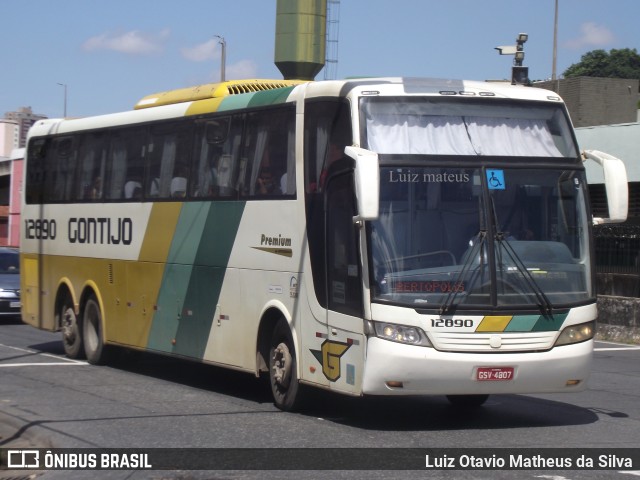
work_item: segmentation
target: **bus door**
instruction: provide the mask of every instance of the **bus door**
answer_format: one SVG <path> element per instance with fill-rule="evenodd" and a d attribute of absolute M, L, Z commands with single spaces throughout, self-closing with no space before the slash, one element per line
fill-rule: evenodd
<path fill-rule="evenodd" d="M 329 170 L 324 197 L 325 210 L 324 215 L 324 233 L 326 276 L 326 290 L 327 339 L 323 346 L 323 373 L 330 383 L 331 388 L 344 392 L 357 392 L 361 383 L 364 359 L 362 268 L 360 261 L 359 236 L 361 231 L 354 221 L 357 211 L 354 189 L 354 174 L 351 160 L 344 159 L 345 168 L 340 166 L 341 160 L 335 162 Z"/>

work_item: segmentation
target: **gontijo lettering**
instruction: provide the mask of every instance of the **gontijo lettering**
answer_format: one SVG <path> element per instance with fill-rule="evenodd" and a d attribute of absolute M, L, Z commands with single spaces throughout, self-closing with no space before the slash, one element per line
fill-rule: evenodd
<path fill-rule="evenodd" d="M 133 223 L 131 218 L 122 218 L 112 219 L 107 217 L 87 218 L 81 218 L 71 217 L 68 223 L 68 237 L 70 243 L 91 244 L 111 244 L 116 245 L 120 244 L 127 245 L 131 244 L 133 235 Z"/>

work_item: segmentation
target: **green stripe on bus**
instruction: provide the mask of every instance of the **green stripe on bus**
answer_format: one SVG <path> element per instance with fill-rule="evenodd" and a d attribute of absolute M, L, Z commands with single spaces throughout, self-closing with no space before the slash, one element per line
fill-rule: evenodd
<path fill-rule="evenodd" d="M 195 254 L 200 243 L 201 233 L 205 225 L 211 203 L 197 203 L 184 203 L 180 213 L 167 259 L 162 282 L 158 295 L 157 310 L 154 316 L 147 344 L 148 348 L 165 352 L 171 352 L 175 343 L 175 337 L 183 317 L 183 306 L 192 272 Z"/>
<path fill-rule="evenodd" d="M 561 327 L 567 317 L 568 313 L 562 313 L 564 314 L 541 315 L 536 323 L 530 331 L 558 331 Z"/>
<path fill-rule="evenodd" d="M 221 102 L 218 108 L 218 112 L 232 110 L 237 110 L 246 108 L 251 98 L 256 93 L 246 93 L 248 94 L 236 95 L 230 95 L 224 98 Z"/>
<path fill-rule="evenodd" d="M 218 107 L 218 111 L 223 111 L 243 109 L 249 107 L 254 107 L 277 104 L 286 102 L 290 93 L 294 87 L 287 87 L 278 89 L 257 92 L 238 95 L 230 95 L 224 98 Z"/>
<path fill-rule="evenodd" d="M 147 346 L 151 349 L 198 358 L 203 357 L 228 263 L 244 208 L 245 202 L 231 202 L 209 203 L 192 202 L 184 204 L 171 247 L 157 304 L 158 309 L 154 317 Z"/>
<path fill-rule="evenodd" d="M 256 93 L 250 100 L 247 107 L 253 107 L 277 104 L 286 102 L 290 94 L 294 87 L 287 87 L 278 89 L 264 91 Z"/>
<path fill-rule="evenodd" d="M 540 315 L 515 315 L 506 327 L 504 331 L 507 332 L 530 332 L 536 324 L 540 317 Z"/>

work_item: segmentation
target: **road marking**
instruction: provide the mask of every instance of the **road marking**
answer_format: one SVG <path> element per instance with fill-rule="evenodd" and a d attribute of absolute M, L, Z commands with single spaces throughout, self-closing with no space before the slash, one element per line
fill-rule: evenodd
<path fill-rule="evenodd" d="M 594 348 L 595 353 L 596 352 L 609 351 L 623 351 L 636 350 L 640 350 L 640 347 L 635 347 L 629 346 L 631 347 L 623 347 L 615 348 L 617 347 L 609 348 Z"/>
<path fill-rule="evenodd" d="M 626 344 L 615 342 L 601 340 L 597 340 L 596 343 L 601 344 L 613 345 L 615 347 L 606 347 L 600 348 L 594 347 L 594 351 L 598 352 L 601 351 L 615 351 L 619 350 L 621 351 L 636 350 L 640 350 L 640 345 L 634 345 Z"/>
<path fill-rule="evenodd" d="M 8 345 L 0 344 L 0 347 L 2 347 L 26 353 L 32 354 L 37 356 L 51 358 L 59 361 L 57 362 L 47 362 L 19 363 L 0 363 L 0 367 L 10 367 L 33 366 L 51 366 L 74 365 L 88 365 L 88 362 L 63 357 L 56 355 L 44 353 L 36 351 Z M 2 362 L 1 357 L 0 362 Z"/>
<path fill-rule="evenodd" d="M 0 368 L 7 367 L 12 367 L 35 366 L 71 366 L 86 365 L 90 365 L 86 362 L 42 362 L 38 363 L 20 363 L 4 364 L 0 363 Z"/>
<path fill-rule="evenodd" d="M 640 471 L 619 471 L 616 473 L 627 474 L 636 476 L 640 476 Z"/>

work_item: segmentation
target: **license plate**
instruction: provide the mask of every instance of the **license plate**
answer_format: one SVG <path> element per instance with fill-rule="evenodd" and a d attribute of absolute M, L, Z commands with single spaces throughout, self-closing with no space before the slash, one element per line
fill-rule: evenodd
<path fill-rule="evenodd" d="M 10 308 L 20 308 L 21 304 L 21 302 L 17 301 L 13 302 L 10 302 Z"/>
<path fill-rule="evenodd" d="M 476 374 L 476 380 L 481 381 L 508 381 L 513 379 L 514 375 L 514 367 L 479 367 Z"/>

